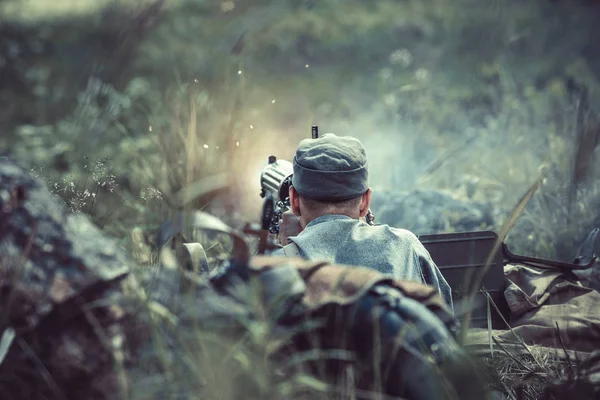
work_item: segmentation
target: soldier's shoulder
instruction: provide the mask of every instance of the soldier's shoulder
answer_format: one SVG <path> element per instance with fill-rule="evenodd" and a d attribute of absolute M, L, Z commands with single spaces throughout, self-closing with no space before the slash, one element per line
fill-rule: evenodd
<path fill-rule="evenodd" d="M 399 228 L 396 228 L 386 224 L 378 224 L 374 226 L 370 226 L 363 222 L 360 222 L 354 235 L 354 237 L 362 239 L 370 239 L 378 241 L 384 240 L 393 243 L 412 244 L 419 241 L 415 234 L 408 230 Z"/>
<path fill-rule="evenodd" d="M 419 241 L 418 237 L 412 232 L 411 231 L 406 229 L 393 227 L 388 225 L 381 225 L 382 227 L 388 231 L 393 235 L 399 238 L 400 240 L 412 242 Z"/>
<path fill-rule="evenodd" d="M 409 248 L 418 253 L 422 254 L 427 252 L 424 246 L 417 235 L 411 231 L 406 229 L 392 227 L 387 225 L 385 229 L 388 231 L 389 240 L 404 248 Z"/>

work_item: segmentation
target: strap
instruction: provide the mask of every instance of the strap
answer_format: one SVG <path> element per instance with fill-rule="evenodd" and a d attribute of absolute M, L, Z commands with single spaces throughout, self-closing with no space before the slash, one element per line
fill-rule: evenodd
<path fill-rule="evenodd" d="M 300 252 L 298 247 L 294 242 L 290 242 L 290 243 L 283 247 L 282 249 L 286 257 L 292 258 L 297 257 L 301 257 Z"/>

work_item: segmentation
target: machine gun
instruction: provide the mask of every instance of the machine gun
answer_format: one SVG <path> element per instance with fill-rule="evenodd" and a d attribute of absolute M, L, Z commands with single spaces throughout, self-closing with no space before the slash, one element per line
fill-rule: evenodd
<path fill-rule="evenodd" d="M 268 160 L 268 164 L 263 170 L 260 177 L 261 191 L 260 195 L 264 200 L 262 215 L 262 229 L 267 231 L 271 234 L 279 234 L 279 221 L 284 211 L 290 210 L 289 188 L 291 184 L 293 173 L 293 167 L 292 163 L 286 160 L 278 160 L 275 155 L 271 155 Z"/>
<path fill-rule="evenodd" d="M 268 157 L 268 164 L 262 171 L 260 180 L 261 186 L 260 196 L 264 199 L 261 215 L 261 221 L 259 226 L 250 223 L 246 224 L 243 232 L 250 235 L 258 236 L 259 240 L 258 247 L 258 254 L 265 254 L 266 250 L 271 250 L 276 249 L 278 245 L 274 235 L 279 232 L 279 221 L 283 213 L 290 209 L 289 196 L 289 190 L 293 173 L 293 168 L 292 163 L 286 160 L 278 160 L 274 154 Z"/>
<path fill-rule="evenodd" d="M 262 229 L 266 229 L 271 234 L 279 234 L 279 221 L 283 213 L 290 209 L 289 189 L 291 185 L 293 174 L 293 164 L 286 160 L 278 160 L 275 155 L 270 155 L 268 159 L 268 165 L 262 170 L 260 179 L 261 191 L 260 196 L 265 199 L 263 207 L 262 219 L 263 223 Z M 311 129 L 311 135 L 312 139 L 317 139 L 319 135 L 318 125 L 313 125 Z"/>

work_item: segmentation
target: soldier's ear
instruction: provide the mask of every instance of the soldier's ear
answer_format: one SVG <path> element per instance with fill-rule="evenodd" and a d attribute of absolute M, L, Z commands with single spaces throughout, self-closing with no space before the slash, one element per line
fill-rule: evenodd
<path fill-rule="evenodd" d="M 371 188 L 369 188 L 362 196 L 360 207 L 360 217 L 365 217 L 369 210 L 372 192 Z"/>
<path fill-rule="evenodd" d="M 291 210 L 296 216 L 300 216 L 301 214 L 299 201 L 299 197 L 297 193 L 291 185 L 289 189 L 290 201 L 290 206 Z"/>

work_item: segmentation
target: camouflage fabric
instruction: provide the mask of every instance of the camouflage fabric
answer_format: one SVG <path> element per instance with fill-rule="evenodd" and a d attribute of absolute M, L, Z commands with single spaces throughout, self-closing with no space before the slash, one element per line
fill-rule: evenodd
<path fill-rule="evenodd" d="M 504 293 L 510 308 L 510 330 L 498 330 L 492 332 L 495 339 L 514 354 L 522 353 L 527 354 L 528 350 L 521 343 L 550 350 L 560 358 L 586 360 L 597 349 L 600 342 L 600 293 L 582 284 L 574 274 L 558 270 L 540 268 L 516 263 L 506 265 L 504 271 L 507 284 Z M 471 331 L 467 344 L 479 353 L 484 354 L 489 353 L 489 331 Z"/>
<path fill-rule="evenodd" d="M 250 268 L 260 271 L 272 269 L 284 265 L 292 265 L 298 270 L 306 285 L 306 291 L 303 297 L 304 304 L 311 309 L 317 309 L 327 304 L 348 305 L 365 295 L 372 287 L 378 284 L 386 284 L 398 289 L 403 295 L 424 305 L 439 318 L 454 332 L 457 328 L 457 323 L 447 305 L 434 287 L 414 282 L 395 279 L 371 269 L 329 263 L 321 261 L 308 261 L 301 258 L 293 258 L 269 256 L 255 256 L 250 263 Z"/>
<path fill-rule="evenodd" d="M 279 270 L 286 271 L 279 276 L 272 274 L 274 280 L 283 278 L 288 284 L 276 285 L 281 288 L 291 288 L 285 292 L 296 300 L 296 311 L 281 316 L 277 323 L 294 331 L 308 326 L 281 343 L 272 357 L 284 362 L 299 353 L 318 351 L 336 355 L 329 359 L 305 362 L 304 368 L 320 378 L 334 381 L 342 386 L 350 380 L 361 391 L 382 391 L 388 395 L 411 399 L 420 399 L 471 398 L 485 398 L 483 390 L 474 379 L 476 375 L 470 361 L 456 343 L 454 335 L 458 326 L 447 306 L 434 288 L 419 283 L 396 280 L 370 269 L 307 261 L 300 258 L 272 257 L 254 257 L 250 262 L 250 269 L 255 276 L 267 275 Z M 292 283 L 294 272 L 304 285 L 302 289 Z M 261 280 L 263 287 L 271 286 L 267 281 Z"/>

